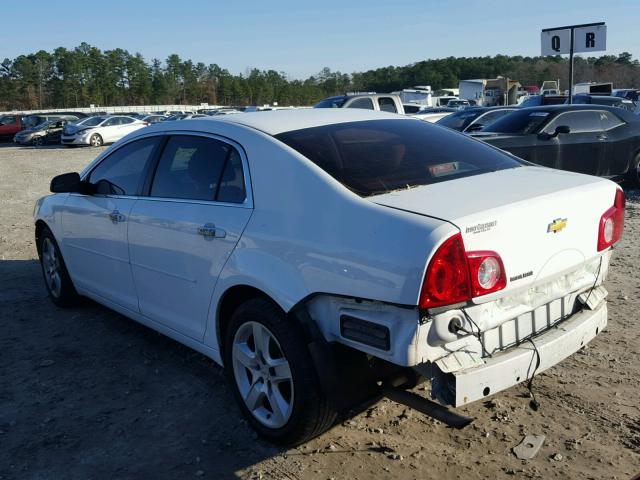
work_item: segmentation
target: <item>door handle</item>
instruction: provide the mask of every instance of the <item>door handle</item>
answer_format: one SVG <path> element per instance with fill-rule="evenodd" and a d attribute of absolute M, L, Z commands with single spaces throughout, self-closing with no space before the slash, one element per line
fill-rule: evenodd
<path fill-rule="evenodd" d="M 126 217 L 117 210 L 115 210 L 111 212 L 108 215 L 110 219 L 113 223 L 124 222 Z"/>
<path fill-rule="evenodd" d="M 216 228 L 214 224 L 210 223 L 205 224 L 205 225 L 198 228 L 198 234 L 199 234 L 207 238 L 226 238 L 226 231 L 220 228 Z"/>
<path fill-rule="evenodd" d="M 596 138 L 601 141 L 604 141 L 608 139 L 608 136 L 604 134 L 601 134 L 596 137 Z"/>

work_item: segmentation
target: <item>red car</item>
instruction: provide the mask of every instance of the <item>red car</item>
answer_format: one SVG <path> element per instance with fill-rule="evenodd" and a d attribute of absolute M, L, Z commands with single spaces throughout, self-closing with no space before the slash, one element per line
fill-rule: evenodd
<path fill-rule="evenodd" d="M 11 140 L 15 134 L 24 129 L 28 127 L 27 118 L 25 115 L 17 114 L 13 114 L 9 115 L 4 115 L 0 116 L 0 139 L 5 140 Z"/>

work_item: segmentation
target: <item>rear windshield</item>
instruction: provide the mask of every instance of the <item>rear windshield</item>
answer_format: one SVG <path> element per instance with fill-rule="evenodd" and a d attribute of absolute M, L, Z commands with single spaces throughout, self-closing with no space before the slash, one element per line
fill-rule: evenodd
<path fill-rule="evenodd" d="M 518 160 L 487 145 L 452 131 L 435 126 L 419 120 L 399 119 L 395 120 L 374 120 L 334 124 L 281 133 L 276 138 L 296 150 L 323 169 L 341 183 L 359 195 L 364 197 L 416 186 L 423 185 L 515 167 L 522 165 Z"/>
<path fill-rule="evenodd" d="M 551 114 L 550 112 L 541 110 L 525 110 L 516 110 L 492 123 L 483 129 L 483 132 L 488 132 L 514 134 L 528 134 L 535 133 L 544 122 L 548 119 Z"/>
<path fill-rule="evenodd" d="M 460 131 L 464 130 L 472 121 L 480 115 L 484 111 L 478 111 L 466 112 L 463 110 L 444 117 L 436 122 L 438 124 L 455 130 Z"/>

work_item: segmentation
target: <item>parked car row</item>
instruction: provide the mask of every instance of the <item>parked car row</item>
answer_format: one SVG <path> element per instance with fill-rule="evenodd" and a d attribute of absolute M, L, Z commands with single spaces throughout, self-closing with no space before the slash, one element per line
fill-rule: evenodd
<path fill-rule="evenodd" d="M 16 134 L 24 130 L 32 129 L 48 121 L 54 120 L 75 121 L 86 117 L 84 113 L 70 112 L 59 112 L 50 114 L 33 114 L 29 115 L 17 114 L 6 114 L 0 116 L 0 140 L 12 140 Z"/>
<path fill-rule="evenodd" d="M 207 117 L 211 115 L 222 115 L 232 113 L 228 108 L 223 112 L 213 111 L 209 114 L 187 113 L 175 113 L 171 115 L 139 113 L 133 113 L 129 115 L 99 115 L 81 118 L 73 115 L 38 115 L 25 117 L 17 115 L 9 116 L 6 120 L 8 125 L 15 125 L 12 131 L 22 128 L 13 135 L 13 141 L 18 144 L 39 146 L 49 144 L 60 144 L 68 146 L 90 145 L 96 147 L 115 142 L 130 133 L 140 128 L 163 121 L 173 121 Z M 35 119 L 40 120 L 38 124 L 32 127 L 27 126 Z M 2 125 L 0 125 L 0 132 L 2 132 Z M 30 123 L 27 119 L 33 119 Z"/>

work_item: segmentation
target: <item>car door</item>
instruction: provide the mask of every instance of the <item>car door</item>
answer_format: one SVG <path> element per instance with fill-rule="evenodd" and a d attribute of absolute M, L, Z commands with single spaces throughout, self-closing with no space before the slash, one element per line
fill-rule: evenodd
<path fill-rule="evenodd" d="M 71 276 L 77 287 L 130 310 L 138 311 L 138 301 L 133 282 L 127 240 L 130 213 L 144 182 L 144 177 L 160 141 L 159 137 L 133 141 L 119 148 L 104 158 L 84 179 L 95 185 L 95 193 L 91 195 L 69 194 L 62 212 L 62 249 Z"/>
<path fill-rule="evenodd" d="M 117 134 L 120 124 L 120 117 L 110 117 L 100 126 L 98 132 L 102 137 L 104 143 L 111 143 L 115 142 L 119 138 Z"/>
<path fill-rule="evenodd" d="M 59 143 L 64 125 L 67 122 L 63 121 L 58 121 L 53 123 L 48 127 L 46 135 L 46 143 Z"/>
<path fill-rule="evenodd" d="M 598 111 L 603 132 L 602 135 L 606 137 L 604 154 L 599 175 L 604 176 L 616 176 L 626 174 L 637 153 L 637 136 L 631 133 L 629 125 L 613 112 L 606 110 Z"/>
<path fill-rule="evenodd" d="M 598 111 L 594 110 L 575 110 L 562 113 L 553 118 L 543 129 L 543 134 L 549 134 L 553 137 L 546 139 L 539 139 L 540 151 L 538 155 L 543 161 L 537 163 L 569 171 L 594 175 L 598 175 L 605 150 L 606 142 L 606 136 L 602 128 Z M 555 131 L 558 126 L 566 126 L 570 127 L 570 133 L 563 133 L 553 136 Z"/>
<path fill-rule="evenodd" d="M 236 245 L 252 213 L 252 203 L 247 181 L 246 164 L 240 147 L 220 139 L 192 134 L 170 136 L 157 163 L 148 196 L 137 201 L 130 214 L 129 245 L 133 275 L 142 314 L 172 329 L 195 339 L 202 339 L 205 332 L 207 315 L 213 290 L 219 274 Z"/>
<path fill-rule="evenodd" d="M 142 124 L 134 119 L 129 117 L 121 117 L 120 124 L 120 131 L 118 134 L 118 139 L 123 137 L 136 130 L 142 127 Z"/>

